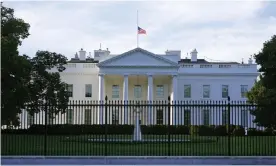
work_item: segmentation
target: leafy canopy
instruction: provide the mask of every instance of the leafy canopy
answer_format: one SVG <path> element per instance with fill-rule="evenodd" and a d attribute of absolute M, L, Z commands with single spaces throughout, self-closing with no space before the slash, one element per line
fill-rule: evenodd
<path fill-rule="evenodd" d="M 247 95 L 249 102 L 257 104 L 259 106 L 250 113 L 256 117 L 254 121 L 258 126 L 263 126 L 269 128 L 276 128 L 276 108 L 275 110 L 276 102 L 276 34 L 270 40 L 265 42 L 262 49 L 259 53 L 254 55 L 256 62 L 260 67 L 259 72 L 261 72 L 260 80 L 255 82 L 254 87 L 249 91 Z"/>
<path fill-rule="evenodd" d="M 61 81 L 59 73 L 65 70 L 64 64 L 66 64 L 67 58 L 60 54 L 54 52 L 42 51 L 37 51 L 36 55 L 32 58 L 26 55 L 19 55 L 18 48 L 22 43 L 23 39 L 25 39 L 30 35 L 29 32 L 30 25 L 23 20 L 14 16 L 14 9 L 3 6 L 1 2 L 1 61 L 2 59 L 1 68 L 1 95 L 2 99 L 1 104 L 1 125 L 12 125 L 16 126 L 19 125 L 19 119 L 18 115 L 22 112 L 22 109 L 26 109 L 31 114 L 45 109 L 41 106 L 46 100 L 48 104 L 57 105 L 55 109 L 49 108 L 47 112 L 51 115 L 60 112 L 65 112 L 67 103 L 69 99 L 66 90 L 66 84 Z M 59 72 L 47 72 L 56 66 Z M 26 107 L 26 106 L 31 104 L 31 106 Z"/>

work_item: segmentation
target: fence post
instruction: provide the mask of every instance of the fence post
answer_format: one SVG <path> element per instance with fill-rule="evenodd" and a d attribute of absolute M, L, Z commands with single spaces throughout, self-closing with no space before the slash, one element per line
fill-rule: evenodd
<path fill-rule="evenodd" d="M 228 96 L 228 106 L 226 107 L 228 107 L 227 111 L 228 109 L 227 114 L 228 114 L 227 117 L 227 124 L 228 128 L 227 126 L 228 130 L 227 128 L 228 132 L 228 155 L 231 156 L 231 130 L 230 132 L 231 128 L 230 126 L 231 122 L 230 124 L 231 116 L 230 118 L 231 113 L 230 108 L 231 108 L 230 103 L 230 96 Z"/>
<path fill-rule="evenodd" d="M 45 111 L 45 125 L 44 140 L 44 156 L 47 156 L 47 131 L 48 125 L 47 127 L 48 123 L 47 125 L 48 117 L 48 110 L 47 106 L 48 108 L 47 102 L 47 98 L 44 106 L 45 108 L 44 107 Z"/>
<path fill-rule="evenodd" d="M 107 109 L 108 105 L 107 102 L 108 98 L 106 95 L 105 100 L 105 156 L 107 156 L 107 137 L 108 133 L 107 122 L 108 117 L 107 119 Z"/>
<path fill-rule="evenodd" d="M 171 142 L 170 137 L 170 130 L 171 116 L 171 104 L 170 99 L 171 99 L 169 95 L 168 98 L 168 132 L 167 130 L 168 138 L 168 156 L 170 156 L 170 140 Z"/>

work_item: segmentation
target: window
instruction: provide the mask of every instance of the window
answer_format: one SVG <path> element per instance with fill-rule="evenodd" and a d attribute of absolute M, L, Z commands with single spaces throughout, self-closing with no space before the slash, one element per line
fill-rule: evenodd
<path fill-rule="evenodd" d="M 91 109 L 85 109 L 85 124 L 91 124 L 91 118 L 92 114 Z"/>
<path fill-rule="evenodd" d="M 210 98 L 210 85 L 203 85 L 203 98 Z"/>
<path fill-rule="evenodd" d="M 242 110 L 241 113 L 241 124 L 243 127 L 247 127 L 248 125 L 248 111 L 246 110 Z"/>
<path fill-rule="evenodd" d="M 210 125 L 210 110 L 203 110 L 203 125 Z"/>
<path fill-rule="evenodd" d="M 26 115 L 28 116 L 27 119 L 27 125 L 33 125 L 34 123 L 34 115 L 32 115 L 29 113 Z"/>
<path fill-rule="evenodd" d="M 67 89 L 66 87 L 69 97 L 73 97 L 73 84 L 67 84 Z"/>
<path fill-rule="evenodd" d="M 191 96 L 191 85 L 184 85 L 184 98 L 190 98 Z"/>
<path fill-rule="evenodd" d="M 141 98 L 142 96 L 142 90 L 141 85 L 135 85 L 134 90 L 134 97 L 137 98 Z"/>
<path fill-rule="evenodd" d="M 229 96 L 228 93 L 228 85 L 222 85 L 222 98 L 227 98 Z"/>
<path fill-rule="evenodd" d="M 86 84 L 85 87 L 85 97 L 92 97 L 92 84 Z"/>
<path fill-rule="evenodd" d="M 184 125 L 187 125 L 185 126 L 190 125 L 191 125 L 191 111 L 189 110 L 184 110 Z"/>
<path fill-rule="evenodd" d="M 227 125 L 228 123 L 228 111 L 226 110 L 222 110 L 222 125 Z"/>
<path fill-rule="evenodd" d="M 162 85 L 157 85 L 156 90 L 156 96 L 159 97 L 164 97 L 164 86 Z"/>
<path fill-rule="evenodd" d="M 68 109 L 67 112 L 66 116 L 66 120 L 67 124 L 73 124 L 73 120 L 74 114 L 73 109 Z"/>
<path fill-rule="evenodd" d="M 120 88 L 119 90 L 119 85 L 113 85 L 112 88 L 112 98 L 114 99 L 119 98 L 119 94 Z"/>
<path fill-rule="evenodd" d="M 156 115 L 157 113 L 156 120 L 156 124 L 158 125 L 162 125 L 163 123 L 163 110 L 161 109 L 157 109 Z"/>
<path fill-rule="evenodd" d="M 118 109 L 113 109 L 112 112 L 112 124 L 119 124 L 119 113 Z"/>
<path fill-rule="evenodd" d="M 248 92 L 248 86 L 246 85 L 241 85 L 241 97 L 244 98 L 246 97 L 246 93 Z"/>

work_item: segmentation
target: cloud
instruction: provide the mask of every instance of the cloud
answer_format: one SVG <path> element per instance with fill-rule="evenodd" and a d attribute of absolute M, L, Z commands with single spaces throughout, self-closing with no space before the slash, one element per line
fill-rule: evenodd
<path fill-rule="evenodd" d="M 31 24 L 30 32 L 31 36 L 23 42 L 20 52 L 33 56 L 37 50 L 47 50 L 61 53 L 70 58 L 82 47 L 88 52 L 98 49 L 101 42 L 103 48 L 108 47 L 111 53 L 118 54 L 136 47 L 136 11 L 139 10 L 139 26 L 147 30 L 148 34 L 139 36 L 139 46 L 155 53 L 163 53 L 168 49 L 176 49 L 182 51 L 182 56 L 185 57 L 187 53 L 196 47 L 201 58 L 206 57 L 216 60 L 239 61 L 243 58 L 247 59 L 251 55 L 258 52 L 261 48 L 264 41 L 268 40 L 275 33 L 276 25 L 276 13 L 271 11 L 276 11 L 276 2 L 252 1 L 187 1 L 181 2 L 177 1 L 165 2 L 146 1 L 138 2 L 86 2 L 8 2 L 4 5 L 14 8 L 16 16 L 22 18 L 27 22 Z"/>

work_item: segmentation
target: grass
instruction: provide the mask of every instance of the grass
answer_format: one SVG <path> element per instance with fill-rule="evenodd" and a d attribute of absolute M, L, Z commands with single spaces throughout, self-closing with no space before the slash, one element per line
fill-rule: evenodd
<path fill-rule="evenodd" d="M 230 139 L 230 149 L 229 147 L 229 141 L 228 137 L 220 137 L 217 141 L 217 137 L 191 136 L 171 136 L 172 138 L 183 139 L 188 139 L 192 142 L 174 143 L 161 142 L 149 143 L 141 143 L 137 144 L 133 143 L 107 143 L 91 142 L 85 141 L 91 138 L 104 138 L 104 135 L 62 136 L 47 136 L 46 150 L 45 147 L 45 136 L 25 135 L 21 135 L 1 134 L 1 149 L 2 155 L 45 155 L 45 149 L 47 155 L 56 156 L 101 156 L 105 155 L 112 156 L 166 156 L 170 155 L 175 156 L 227 156 L 230 150 L 232 156 L 276 156 L 276 136 L 247 136 L 238 137 L 233 135 Z M 167 136 L 162 136 L 144 135 L 144 138 L 167 138 Z M 131 138 L 131 136 L 120 136 L 108 135 L 108 138 Z"/>

